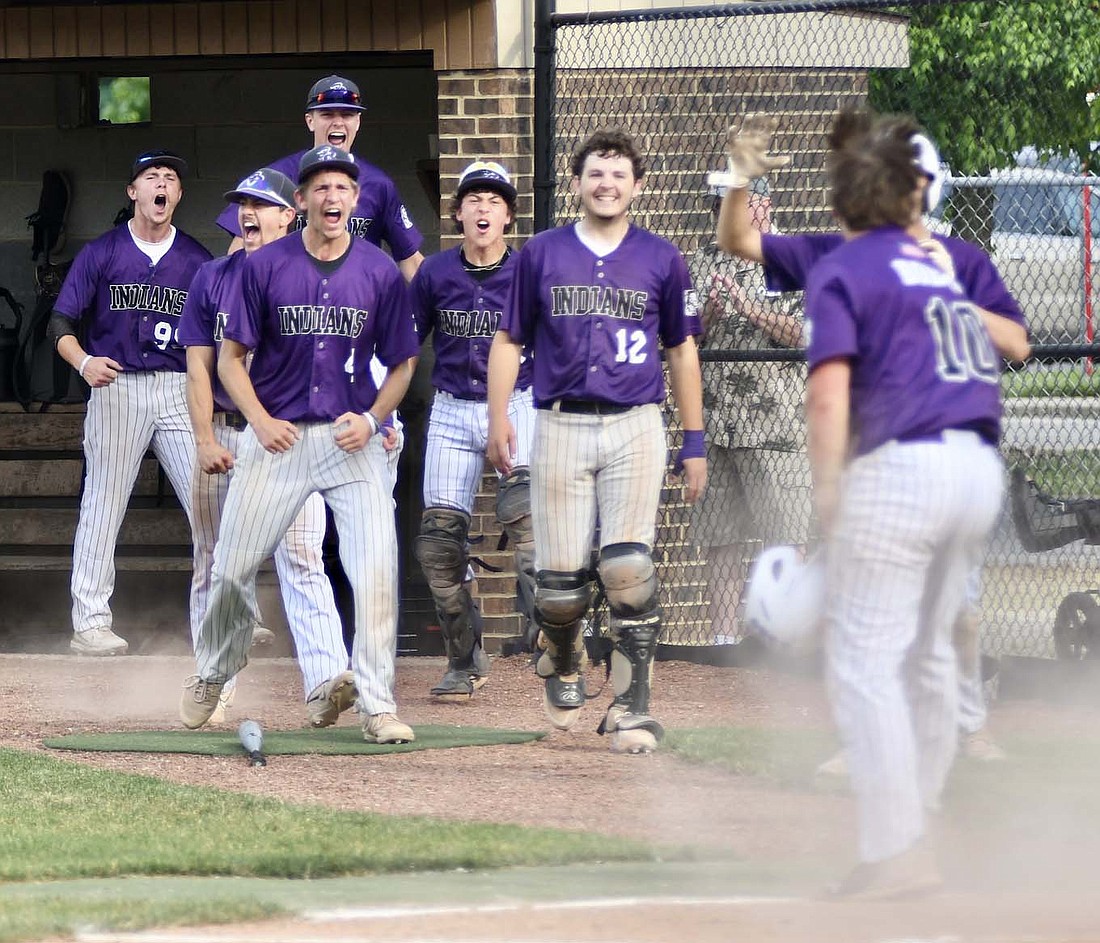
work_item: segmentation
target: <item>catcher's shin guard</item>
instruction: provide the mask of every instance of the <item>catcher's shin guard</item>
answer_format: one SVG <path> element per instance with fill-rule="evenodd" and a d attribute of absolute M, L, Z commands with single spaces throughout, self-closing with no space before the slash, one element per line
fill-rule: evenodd
<path fill-rule="evenodd" d="M 592 587 L 588 581 L 588 572 L 583 570 L 571 573 L 539 572 L 537 582 L 535 614 L 540 630 L 537 646 L 543 650 L 536 664 L 536 671 L 544 680 L 544 706 L 548 717 L 557 728 L 568 729 L 575 722 L 578 710 L 585 702 L 583 671 L 586 657 L 582 632 L 582 620 L 590 604 Z"/>
<path fill-rule="evenodd" d="M 661 629 L 660 616 L 655 609 L 643 615 L 627 617 L 611 615 L 611 629 L 614 646 L 611 653 L 610 677 L 615 698 L 597 732 L 612 734 L 612 749 L 617 752 L 650 753 L 664 734 L 663 726 L 648 714 L 651 684 L 652 666 Z"/>
<path fill-rule="evenodd" d="M 534 539 L 530 503 L 530 473 L 527 467 L 518 467 L 502 478 L 498 486 L 497 507 L 497 516 L 503 526 L 509 542 L 513 547 L 517 582 L 517 609 L 525 619 L 525 638 L 534 639 L 536 577 L 534 559 Z"/>
<path fill-rule="evenodd" d="M 421 528 L 416 547 L 416 555 L 426 575 L 436 608 L 450 669 L 468 670 L 474 666 L 475 656 L 480 648 L 482 622 L 480 610 L 465 583 L 468 562 L 467 541 L 470 518 L 463 512 L 452 508 L 430 507 L 423 511 Z"/>

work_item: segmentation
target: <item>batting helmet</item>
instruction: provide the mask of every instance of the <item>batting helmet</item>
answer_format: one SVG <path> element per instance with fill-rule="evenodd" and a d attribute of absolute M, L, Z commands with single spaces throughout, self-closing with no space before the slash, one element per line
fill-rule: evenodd
<path fill-rule="evenodd" d="M 778 546 L 766 549 L 756 558 L 751 568 L 744 613 L 748 629 L 767 641 L 780 646 L 797 646 L 810 640 L 821 620 L 825 598 L 825 569 L 822 554 L 816 554 L 804 561 L 794 546 Z"/>

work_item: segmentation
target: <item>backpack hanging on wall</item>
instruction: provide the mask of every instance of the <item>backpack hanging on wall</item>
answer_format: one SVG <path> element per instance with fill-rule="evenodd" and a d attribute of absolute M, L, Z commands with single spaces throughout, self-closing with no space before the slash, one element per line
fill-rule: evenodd
<path fill-rule="evenodd" d="M 27 411 L 31 411 L 33 404 L 40 404 L 39 411 L 44 411 L 52 404 L 62 403 L 71 404 L 88 400 L 89 388 L 72 367 L 57 354 L 51 341 L 47 336 L 48 323 L 64 276 L 72 262 L 63 263 L 43 263 L 36 268 L 37 294 L 35 307 L 31 316 L 24 320 L 16 348 L 13 383 L 14 397 Z"/>
<path fill-rule="evenodd" d="M 45 262 L 50 263 L 51 254 L 63 248 L 65 240 L 65 228 L 71 195 L 71 187 L 65 174 L 57 170 L 46 170 L 43 174 L 43 180 L 38 209 L 26 217 L 28 226 L 33 231 L 32 250 L 32 260 L 37 262 L 40 255 L 44 254 Z"/>

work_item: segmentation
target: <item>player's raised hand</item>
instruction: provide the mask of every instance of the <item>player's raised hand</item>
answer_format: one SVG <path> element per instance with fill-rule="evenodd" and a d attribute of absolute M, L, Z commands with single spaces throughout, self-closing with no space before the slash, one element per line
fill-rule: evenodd
<path fill-rule="evenodd" d="M 503 475 L 510 473 L 513 469 L 517 451 L 517 440 L 514 427 L 510 420 L 506 420 L 498 425 L 490 420 L 487 440 L 486 455 L 498 472 Z"/>
<path fill-rule="evenodd" d="M 358 452 L 366 445 L 373 433 L 373 428 L 369 420 L 363 414 L 349 411 L 337 417 L 333 424 L 334 432 L 334 441 L 338 448 L 348 453 Z"/>
<path fill-rule="evenodd" d="M 201 471 L 209 475 L 224 474 L 234 467 L 234 458 L 231 452 L 215 440 L 206 443 L 202 443 L 197 446 L 197 458 Z"/>
<path fill-rule="evenodd" d="M 771 116 L 760 114 L 746 115 L 740 126 L 730 126 L 727 137 L 727 153 L 730 173 L 736 178 L 729 185 L 736 187 L 745 187 L 750 180 L 764 175 L 773 170 L 788 165 L 790 156 L 775 156 L 768 153 L 778 122 Z"/>
<path fill-rule="evenodd" d="M 920 246 L 925 250 L 935 264 L 946 274 L 954 278 L 956 274 L 954 263 L 945 245 L 933 237 L 918 242 Z"/>
<path fill-rule="evenodd" d="M 110 385 L 123 370 L 123 366 L 110 357 L 102 356 L 94 356 L 86 363 L 82 375 L 91 388 L 101 388 Z"/>
<path fill-rule="evenodd" d="M 287 451 L 301 438 L 297 427 L 287 421 L 267 416 L 250 424 L 257 438 L 266 451 L 276 453 Z"/>

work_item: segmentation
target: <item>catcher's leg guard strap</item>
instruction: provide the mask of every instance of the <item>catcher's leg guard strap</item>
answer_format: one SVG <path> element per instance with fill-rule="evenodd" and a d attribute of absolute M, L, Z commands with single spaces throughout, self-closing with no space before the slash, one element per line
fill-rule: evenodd
<path fill-rule="evenodd" d="M 537 664 L 537 671 L 542 676 L 575 674 L 582 667 L 584 647 L 581 632 L 581 621 L 590 606 L 592 589 L 586 569 L 572 572 L 540 571 L 536 577 L 535 616 L 541 631 L 539 643 L 546 651 Z"/>

